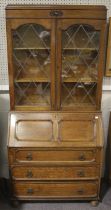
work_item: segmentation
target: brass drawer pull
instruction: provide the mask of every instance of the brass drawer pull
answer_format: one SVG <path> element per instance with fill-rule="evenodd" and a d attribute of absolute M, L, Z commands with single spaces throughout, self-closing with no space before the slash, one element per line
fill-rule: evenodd
<path fill-rule="evenodd" d="M 84 177 L 85 176 L 84 171 L 80 170 L 82 171 L 78 171 L 77 175 L 80 177 Z"/>
<path fill-rule="evenodd" d="M 63 12 L 59 10 L 55 10 L 50 12 L 50 16 L 55 16 L 56 17 L 64 15 L 63 14 Z"/>
<path fill-rule="evenodd" d="M 84 194 L 84 190 L 83 189 L 79 189 L 78 191 L 77 189 L 77 193 L 80 195 L 83 195 Z"/>
<path fill-rule="evenodd" d="M 34 192 L 32 188 L 28 188 L 30 189 L 27 189 L 27 194 L 33 194 Z"/>
<path fill-rule="evenodd" d="M 81 161 L 84 161 L 86 159 L 84 154 L 81 154 L 79 157 L 80 162 Z"/>
<path fill-rule="evenodd" d="M 26 159 L 31 161 L 33 158 L 32 159 L 32 154 L 30 153 L 28 153 L 26 157 Z"/>
<path fill-rule="evenodd" d="M 26 176 L 29 178 L 33 177 L 33 174 L 31 170 L 28 170 Z"/>

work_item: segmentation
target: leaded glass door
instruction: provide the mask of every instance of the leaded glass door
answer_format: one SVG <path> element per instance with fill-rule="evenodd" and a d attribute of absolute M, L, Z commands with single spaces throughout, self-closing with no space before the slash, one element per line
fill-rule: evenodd
<path fill-rule="evenodd" d="M 12 31 L 12 43 L 13 49 L 12 47 L 13 55 L 13 77 L 14 84 L 13 82 L 14 90 L 14 103 L 15 109 L 22 110 L 22 109 L 33 110 L 49 110 L 54 109 L 54 92 L 55 94 L 54 85 L 52 82 L 53 78 L 54 66 L 52 59 L 52 36 L 55 37 L 51 28 L 52 25 L 51 20 L 28 20 L 22 21 L 21 26 L 18 19 L 17 24 L 15 28 L 16 22 L 14 26 L 14 20 L 13 21 L 14 28 Z"/>
<path fill-rule="evenodd" d="M 58 31 L 58 42 L 60 47 L 58 51 L 58 58 L 60 61 L 60 53 L 61 55 L 61 61 L 58 68 L 58 80 L 59 78 L 58 86 L 60 90 L 60 96 L 58 93 L 58 109 L 72 109 L 79 108 L 79 110 L 84 109 L 89 110 L 97 108 L 98 104 L 98 92 L 99 88 L 98 84 L 100 85 L 99 71 L 101 71 L 100 66 L 100 59 L 99 55 L 100 49 L 100 30 L 101 26 L 97 23 L 96 26 L 92 25 L 90 21 L 86 20 L 87 21 L 73 20 L 63 20 L 59 22 Z"/>

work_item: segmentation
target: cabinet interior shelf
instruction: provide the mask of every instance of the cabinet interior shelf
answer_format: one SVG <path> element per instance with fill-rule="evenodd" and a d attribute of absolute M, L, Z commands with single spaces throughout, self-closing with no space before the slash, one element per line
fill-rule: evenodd
<path fill-rule="evenodd" d="M 62 50 L 80 50 L 93 51 L 98 51 L 98 48 L 88 48 L 80 47 L 82 48 L 78 47 L 70 47 L 64 48 L 63 46 Z"/>
<path fill-rule="evenodd" d="M 28 77 L 17 79 L 15 79 L 15 82 L 19 83 L 23 83 L 26 82 L 24 83 L 33 82 L 41 82 L 46 83 L 44 82 L 48 83 L 46 82 L 51 83 L 49 82 L 51 81 L 46 78 L 38 78 L 27 76 Z"/>
<path fill-rule="evenodd" d="M 51 83 L 51 81 L 46 78 L 39 78 L 35 77 L 37 78 L 28 76 L 27 77 L 18 79 L 15 79 L 15 82 L 19 83 L 23 83 L 26 82 L 24 83 L 33 82 L 41 82 L 45 83 L 46 82 Z M 85 78 L 78 79 L 74 78 L 76 79 L 72 78 L 66 78 L 61 80 L 63 81 L 61 82 L 70 83 L 78 83 L 76 82 L 83 83 L 90 83 L 88 84 L 93 83 L 97 83 L 97 80 L 91 79 L 92 78 L 83 79 Z"/>
<path fill-rule="evenodd" d="M 30 75 L 27 75 L 27 76 L 23 78 L 15 79 L 15 82 L 20 83 L 28 82 L 26 83 L 31 82 L 41 82 L 45 83 L 46 82 L 51 83 L 50 79 L 44 77 L 38 78 L 40 77 L 33 77 L 35 76 L 31 77 Z M 97 83 L 97 80 L 90 78 L 80 78 L 82 79 L 74 78 L 66 78 L 61 80 L 63 81 L 61 82 L 69 83 L 73 83 L 74 81 L 74 83 L 78 82 L 83 83 Z"/>
<path fill-rule="evenodd" d="M 12 49 L 17 50 L 51 50 L 51 48 L 47 47 L 46 48 L 40 47 L 16 47 Z M 86 51 L 84 50 L 89 51 L 98 51 L 98 48 L 80 48 L 76 47 L 72 48 L 74 47 L 70 47 L 64 48 L 63 46 L 62 50 L 82 50 Z"/>
<path fill-rule="evenodd" d="M 63 81 L 61 82 L 70 83 L 74 82 L 75 84 L 75 82 L 86 83 L 97 83 L 97 80 L 96 79 L 88 78 L 74 78 L 76 79 L 72 78 L 66 78 L 61 80 Z"/>
<path fill-rule="evenodd" d="M 50 48 L 48 47 L 45 48 L 41 47 L 15 47 L 14 50 L 50 50 Z"/>

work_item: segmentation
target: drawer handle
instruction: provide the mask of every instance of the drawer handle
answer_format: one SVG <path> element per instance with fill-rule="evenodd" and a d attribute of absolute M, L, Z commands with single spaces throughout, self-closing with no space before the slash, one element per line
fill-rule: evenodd
<path fill-rule="evenodd" d="M 33 194 L 34 192 L 32 188 L 28 188 L 27 190 L 27 194 Z"/>
<path fill-rule="evenodd" d="M 84 177 L 85 176 L 84 171 L 80 170 L 82 171 L 78 171 L 77 175 L 80 177 Z"/>
<path fill-rule="evenodd" d="M 81 161 L 84 161 L 86 159 L 84 154 L 81 154 L 79 157 L 80 162 Z"/>
<path fill-rule="evenodd" d="M 77 189 L 77 193 L 80 195 L 83 195 L 84 194 L 84 190 L 83 189 L 79 189 L 78 191 Z"/>
<path fill-rule="evenodd" d="M 63 12 L 58 10 L 55 10 L 50 12 L 50 16 L 55 16 L 56 17 L 64 15 L 63 14 Z"/>
<path fill-rule="evenodd" d="M 33 174 L 31 170 L 28 170 L 26 176 L 29 178 L 33 177 Z"/>
<path fill-rule="evenodd" d="M 32 154 L 30 153 L 28 153 L 26 157 L 26 159 L 31 161 L 33 158 L 32 159 Z"/>

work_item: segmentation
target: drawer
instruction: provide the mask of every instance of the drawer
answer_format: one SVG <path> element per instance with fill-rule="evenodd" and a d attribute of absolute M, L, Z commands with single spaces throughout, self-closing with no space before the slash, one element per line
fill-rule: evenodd
<path fill-rule="evenodd" d="M 59 199 L 66 198 L 82 198 L 95 197 L 97 196 L 98 188 L 98 183 L 96 182 L 61 182 L 57 183 L 47 182 L 44 183 L 40 182 L 39 183 L 35 182 L 23 182 L 19 181 L 17 182 L 13 182 L 13 186 L 14 194 L 16 197 L 24 199 L 25 198 L 27 199 L 28 197 L 32 199 L 34 198 L 37 199 L 44 198 L 42 199 L 61 198 Z"/>
<path fill-rule="evenodd" d="M 69 163 L 73 162 L 73 164 L 84 163 L 99 163 L 100 161 L 100 151 L 102 150 L 94 149 L 80 149 L 72 150 L 74 149 L 66 150 L 39 150 L 32 148 L 28 149 L 24 148 L 26 149 L 9 149 L 9 160 L 10 164 L 19 163 L 27 163 L 27 164 L 31 163 L 36 163 L 41 164 L 42 162 L 50 164 L 53 164 L 55 161 L 57 164 L 64 163 Z"/>
<path fill-rule="evenodd" d="M 25 7 L 24 7 L 20 5 L 19 7 L 13 6 L 11 5 L 6 8 L 6 14 L 7 18 L 44 18 L 80 18 L 80 17 L 83 18 L 89 19 L 87 18 L 98 19 L 104 19 L 106 16 L 106 11 L 104 6 L 99 7 L 97 6 L 88 6 L 88 4 L 86 8 L 86 6 L 72 6 L 72 5 L 70 6 L 66 5 L 68 6 L 62 5 L 58 6 L 54 5 L 46 6 L 48 5 L 42 6 L 30 6 L 30 7 L 25 5 Z"/>
<path fill-rule="evenodd" d="M 32 166 L 13 166 L 11 169 L 11 175 L 13 179 L 18 180 L 55 180 L 70 180 L 91 179 L 95 179 L 99 178 L 99 166 L 90 166 L 86 167 L 74 166 L 36 166 L 38 167 Z"/>

